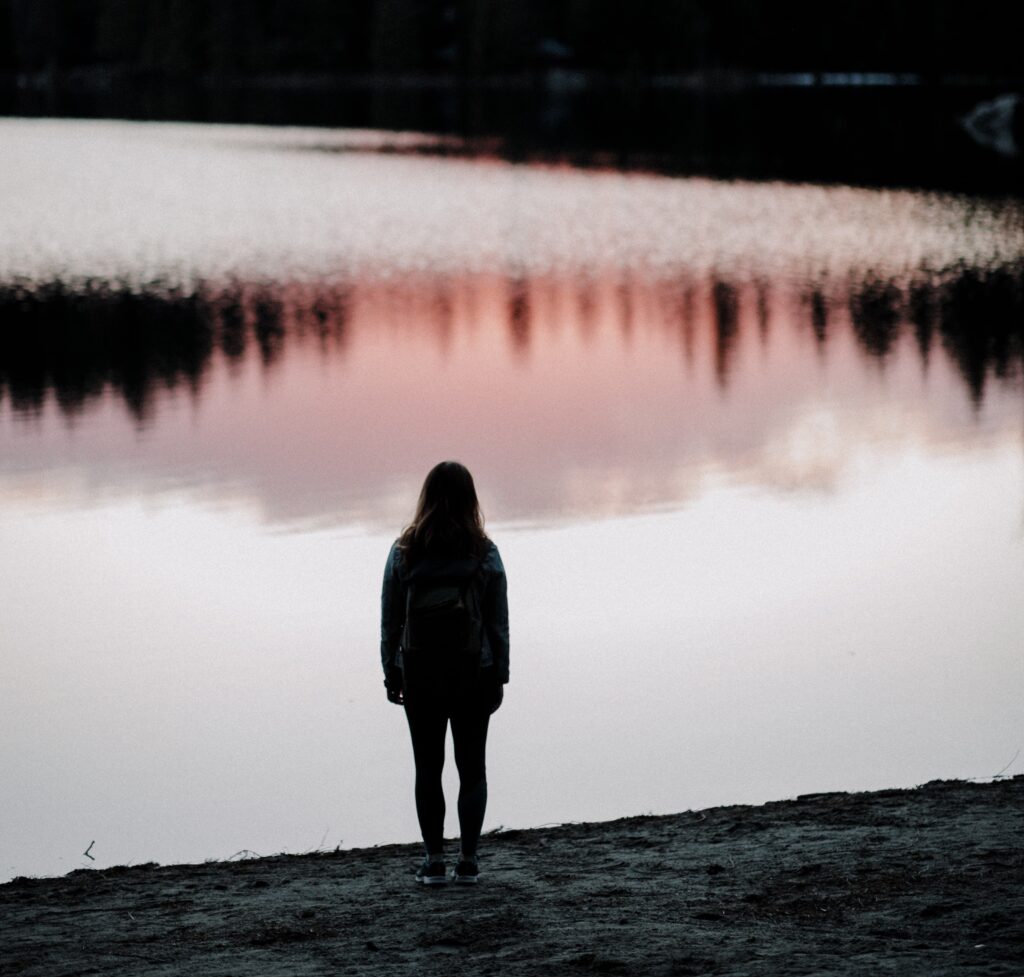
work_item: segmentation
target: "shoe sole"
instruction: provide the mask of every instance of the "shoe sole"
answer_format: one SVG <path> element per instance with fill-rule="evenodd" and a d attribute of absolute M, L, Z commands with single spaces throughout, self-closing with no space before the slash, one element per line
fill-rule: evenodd
<path fill-rule="evenodd" d="M 473 885 L 478 884 L 479 878 L 475 875 L 471 876 L 465 875 L 453 875 L 453 881 L 455 884 L 466 885 Z"/>
<path fill-rule="evenodd" d="M 447 885 L 448 879 L 446 876 L 422 876 L 419 880 L 423 884 L 429 886 Z"/>

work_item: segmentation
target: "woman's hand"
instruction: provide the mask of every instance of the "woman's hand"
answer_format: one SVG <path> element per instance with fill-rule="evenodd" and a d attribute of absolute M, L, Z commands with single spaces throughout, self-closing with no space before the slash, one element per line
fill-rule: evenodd
<path fill-rule="evenodd" d="M 494 683 L 492 687 L 489 691 L 488 704 L 488 708 L 489 714 L 494 714 L 500 707 L 503 701 L 504 687 L 502 683 Z"/>
<path fill-rule="evenodd" d="M 387 671 L 384 682 L 386 689 L 388 701 L 395 704 L 404 705 L 404 683 L 402 670 L 398 668 L 392 668 Z"/>

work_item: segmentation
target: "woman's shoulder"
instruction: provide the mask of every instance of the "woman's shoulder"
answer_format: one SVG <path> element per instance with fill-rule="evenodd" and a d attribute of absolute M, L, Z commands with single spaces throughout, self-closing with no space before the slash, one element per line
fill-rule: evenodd
<path fill-rule="evenodd" d="M 485 545 L 482 558 L 482 566 L 486 572 L 504 573 L 504 567 L 498 547 L 492 540 L 488 538 Z"/>
<path fill-rule="evenodd" d="M 396 572 L 403 563 L 403 550 L 400 538 L 396 538 L 392 543 L 389 549 L 386 563 L 386 567 Z"/>

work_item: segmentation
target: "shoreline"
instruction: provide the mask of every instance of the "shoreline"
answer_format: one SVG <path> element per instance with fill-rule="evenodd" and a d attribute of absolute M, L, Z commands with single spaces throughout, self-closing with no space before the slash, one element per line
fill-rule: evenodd
<path fill-rule="evenodd" d="M 79 869 L 58 878 L 17 878 L 0 886 L 0 929 L 5 935 L 0 974 L 25 975 L 190 973 L 191 977 L 272 973 L 398 974 L 469 965 L 474 972 L 528 975 L 552 973 L 793 975 L 804 973 L 863 973 L 878 969 L 902 973 L 1020 975 L 1024 962 L 1024 775 L 989 782 L 937 781 L 915 788 L 856 793 L 807 794 L 793 800 L 490 833 L 482 840 L 480 886 L 422 887 L 412 881 L 421 850 L 417 843 L 199 864 Z"/>

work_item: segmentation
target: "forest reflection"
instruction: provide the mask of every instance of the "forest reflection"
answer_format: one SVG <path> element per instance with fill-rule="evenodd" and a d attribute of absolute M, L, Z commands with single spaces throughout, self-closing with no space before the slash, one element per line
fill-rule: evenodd
<path fill-rule="evenodd" d="M 837 322 L 849 325 L 865 358 L 883 361 L 903 335 L 911 334 L 925 365 L 938 346 L 954 363 L 973 404 L 981 406 L 988 383 L 1020 378 L 1024 361 L 1024 265 L 984 269 L 960 267 L 941 274 L 903 280 L 868 277 L 856 280 L 793 283 L 713 275 L 651 280 L 617 274 L 579 279 L 486 275 L 286 284 L 202 283 L 191 292 L 155 287 L 142 291 L 92 282 L 0 285 L 0 402 L 8 401 L 15 414 L 35 414 L 53 397 L 63 414 L 73 416 L 110 392 L 142 423 L 153 416 L 160 391 L 184 388 L 197 398 L 216 358 L 230 366 L 252 357 L 271 371 L 293 344 L 317 343 L 324 356 L 343 357 L 353 337 L 382 336 L 399 346 L 410 331 L 428 334 L 442 355 L 460 331 L 478 330 L 480 321 L 503 324 L 511 362 L 543 357 L 545 335 L 569 329 L 585 347 L 597 328 L 617 330 L 623 349 L 639 329 L 672 336 L 689 368 L 693 366 L 698 341 L 710 343 L 715 382 L 728 393 L 735 352 L 745 330 L 755 329 L 765 343 L 775 322 L 809 333 L 824 351 Z"/>

